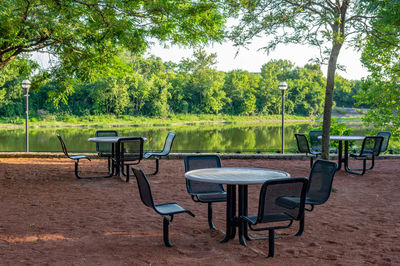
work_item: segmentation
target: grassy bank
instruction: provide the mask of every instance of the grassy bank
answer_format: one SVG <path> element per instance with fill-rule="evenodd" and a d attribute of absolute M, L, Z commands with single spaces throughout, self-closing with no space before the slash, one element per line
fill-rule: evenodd
<path fill-rule="evenodd" d="M 281 121 L 281 115 L 268 115 L 246 116 L 216 115 L 204 114 L 180 114 L 161 117 L 131 116 L 125 115 L 118 116 L 116 115 L 92 115 L 84 116 L 62 115 L 48 115 L 40 117 L 31 117 L 28 124 L 32 127 L 64 127 L 97 126 L 104 127 L 127 126 L 160 126 L 186 124 L 221 123 L 267 122 L 276 123 Z M 363 114 L 364 110 L 335 107 L 332 116 L 341 121 L 350 122 L 360 122 Z M 0 119 L 0 128 L 16 128 L 25 126 L 25 117 L 17 117 L 15 118 L 4 118 Z M 298 122 L 321 121 L 323 116 L 315 117 L 289 115 L 285 115 L 285 122 Z"/>
<path fill-rule="evenodd" d="M 50 127 L 93 126 L 111 127 L 114 126 L 159 126 L 168 125 L 191 124 L 216 123 L 270 122 L 277 122 L 281 121 L 281 115 L 250 116 L 240 116 L 218 115 L 207 115 L 203 114 L 199 115 L 185 114 L 187 115 L 174 115 L 163 117 L 128 116 L 127 115 L 119 116 L 112 115 L 82 116 L 81 117 L 68 115 L 58 116 L 47 116 L 39 118 L 35 117 L 30 118 L 29 123 L 30 127 Z M 0 127 L 5 128 L 25 127 L 25 119 L 20 117 L 19 118 L 5 119 L 4 118 L 0 120 Z M 289 121 L 298 122 L 313 120 L 309 117 L 286 115 L 284 121 L 291 122 Z"/>

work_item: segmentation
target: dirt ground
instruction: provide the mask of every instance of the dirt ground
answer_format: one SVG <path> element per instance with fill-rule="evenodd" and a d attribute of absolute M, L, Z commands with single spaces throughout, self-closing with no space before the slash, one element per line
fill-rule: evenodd
<path fill-rule="evenodd" d="M 325 205 L 317 206 L 314 211 L 306 213 L 305 233 L 300 237 L 291 236 L 297 229 L 297 223 L 289 230 L 278 231 L 279 238 L 275 242 L 275 258 L 266 258 L 268 241 L 248 241 L 248 247 L 241 246 L 237 238 L 226 243 L 219 243 L 224 236 L 225 224 L 225 203 L 214 204 L 214 220 L 218 230 L 212 232 L 207 225 L 207 205 L 193 202 L 186 191 L 183 160 L 160 160 L 160 174 L 149 177 L 156 203 L 174 201 L 196 213 L 195 218 L 185 214 L 176 215 L 170 226 L 170 240 L 175 246 L 171 248 L 165 247 L 162 240 L 162 217 L 143 205 L 139 197 L 136 180 L 126 183 L 117 178 L 81 180 L 74 178 L 73 161 L 66 159 L 0 159 L 0 265 L 145 265 L 150 264 L 165 265 L 169 264 L 188 265 L 236 265 L 245 264 L 258 265 L 270 263 L 276 265 L 400 265 L 400 160 L 378 160 L 374 169 L 361 176 L 350 175 L 341 170 L 336 174 L 333 185 L 336 191 Z M 288 160 L 222 160 L 223 166 L 257 167 L 282 170 L 288 172 L 293 176 L 309 176 L 309 161 Z M 249 186 L 249 214 L 255 214 L 258 203 L 259 185 Z M 82 161 L 83 171 L 93 170 L 98 172 L 106 169 L 106 161 L 102 160 Z M 138 165 L 146 172 L 150 172 L 155 162 L 147 159 Z"/>

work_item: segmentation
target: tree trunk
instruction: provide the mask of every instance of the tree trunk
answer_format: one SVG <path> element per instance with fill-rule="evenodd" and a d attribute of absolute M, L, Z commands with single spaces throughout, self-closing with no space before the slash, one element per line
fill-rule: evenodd
<path fill-rule="evenodd" d="M 322 159 L 329 160 L 330 140 L 330 136 L 331 118 L 333 102 L 333 94 L 335 78 L 336 68 L 337 61 L 340 50 L 342 46 L 342 43 L 335 43 L 332 48 L 328 65 L 326 90 L 324 111 L 323 118 L 322 142 L 322 156 L 321 154 Z"/>

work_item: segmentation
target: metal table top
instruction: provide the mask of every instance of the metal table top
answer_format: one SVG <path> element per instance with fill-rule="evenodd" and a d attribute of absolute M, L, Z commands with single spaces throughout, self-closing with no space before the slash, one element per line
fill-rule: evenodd
<path fill-rule="evenodd" d="M 269 169 L 257 168 L 228 168 L 222 167 L 224 168 L 208 168 L 193 170 L 185 173 L 185 177 L 190 180 L 194 181 L 211 183 L 224 184 L 235 184 L 242 185 L 257 184 L 261 184 L 268 180 L 273 179 L 282 178 L 286 178 L 290 177 L 290 174 L 282 171 Z"/>

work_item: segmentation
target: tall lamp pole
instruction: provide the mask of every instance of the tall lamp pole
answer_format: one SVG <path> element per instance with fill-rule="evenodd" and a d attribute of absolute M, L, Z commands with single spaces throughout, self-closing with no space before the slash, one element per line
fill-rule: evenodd
<path fill-rule="evenodd" d="M 282 139 L 281 144 L 281 152 L 283 155 L 284 151 L 284 114 L 285 96 L 285 90 L 286 90 L 288 86 L 286 82 L 281 82 L 278 86 L 282 93 L 282 112 L 281 110 L 282 116 L 282 124 L 281 135 Z"/>
<path fill-rule="evenodd" d="M 29 94 L 29 90 L 31 86 L 31 82 L 28 80 L 23 80 L 21 84 L 22 88 L 25 89 L 26 105 L 26 121 L 25 125 L 26 133 L 26 152 L 29 152 L 29 131 L 28 127 L 29 113 Z"/>

